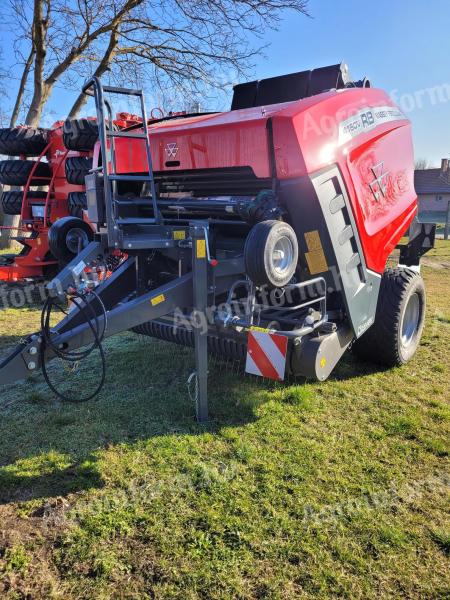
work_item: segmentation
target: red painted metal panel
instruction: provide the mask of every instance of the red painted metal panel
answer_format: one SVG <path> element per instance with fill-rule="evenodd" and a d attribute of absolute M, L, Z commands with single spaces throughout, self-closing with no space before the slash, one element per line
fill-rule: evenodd
<path fill-rule="evenodd" d="M 155 171 L 166 171 L 250 167 L 258 178 L 271 177 L 271 163 L 267 122 L 271 118 L 276 172 L 280 181 L 307 176 L 334 164 L 339 166 L 349 193 L 368 268 L 382 273 L 389 254 L 398 242 L 416 213 L 417 199 L 413 184 L 413 160 L 410 124 L 385 92 L 377 89 L 354 88 L 345 90 L 327 92 L 307 99 L 281 104 L 163 122 L 150 126 L 150 137 Z M 118 173 L 143 173 L 147 168 L 142 140 L 118 139 L 116 143 Z M 387 180 L 387 196 L 376 200 L 371 198 L 370 182 L 371 167 L 376 165 L 381 161 L 389 172 Z"/>

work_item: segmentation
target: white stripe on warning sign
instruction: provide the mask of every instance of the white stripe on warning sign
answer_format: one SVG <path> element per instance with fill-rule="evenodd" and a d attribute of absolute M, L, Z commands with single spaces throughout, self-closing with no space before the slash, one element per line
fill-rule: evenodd
<path fill-rule="evenodd" d="M 249 353 L 247 353 L 246 366 L 246 372 L 252 374 L 260 376 L 263 376 L 263 374 L 256 364 L 252 357 Z"/>

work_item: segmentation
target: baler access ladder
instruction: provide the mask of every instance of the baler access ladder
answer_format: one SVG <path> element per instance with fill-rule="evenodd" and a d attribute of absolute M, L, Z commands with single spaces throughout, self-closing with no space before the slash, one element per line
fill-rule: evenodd
<path fill-rule="evenodd" d="M 109 246 L 114 248 L 141 249 L 154 248 L 159 241 L 152 236 L 144 235 L 129 234 L 128 229 L 133 226 L 161 225 L 162 219 L 158 207 L 157 197 L 149 138 L 144 94 L 142 90 L 109 86 L 103 86 L 97 77 L 94 77 L 85 84 L 83 91 L 95 99 L 103 164 L 101 168 L 103 179 L 106 214 L 106 221 Z M 115 131 L 112 125 L 112 119 L 113 113 L 111 104 L 105 97 L 105 93 L 131 97 L 139 99 L 142 121 L 142 131 Z M 145 147 L 145 156 L 147 161 L 148 173 L 135 175 L 117 173 L 116 145 L 114 141 L 118 138 L 133 140 L 142 140 Z M 153 218 L 135 218 L 122 216 L 122 209 L 133 203 L 133 199 L 123 199 L 118 192 L 118 182 L 129 182 L 146 184 L 150 189 L 150 196 L 135 198 L 141 203 L 147 201 L 153 205 Z M 163 247 L 167 246 L 164 239 Z"/>

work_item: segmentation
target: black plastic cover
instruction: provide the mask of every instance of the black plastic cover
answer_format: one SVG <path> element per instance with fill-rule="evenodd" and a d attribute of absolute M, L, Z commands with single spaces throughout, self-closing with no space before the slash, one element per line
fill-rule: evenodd
<path fill-rule="evenodd" d="M 338 64 L 300 72 L 235 85 L 231 110 L 242 109 L 298 100 L 312 96 L 331 89 L 341 89 L 353 85 L 349 76 L 348 68 L 345 63 Z"/>

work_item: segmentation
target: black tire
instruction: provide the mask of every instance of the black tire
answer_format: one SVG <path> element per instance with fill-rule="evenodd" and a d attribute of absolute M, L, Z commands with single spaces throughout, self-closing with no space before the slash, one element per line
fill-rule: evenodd
<path fill-rule="evenodd" d="M 17 215 L 21 214 L 21 212 L 23 201 L 23 191 L 17 191 L 16 190 L 3 192 L 1 197 L 1 201 L 2 207 L 4 214 L 11 215 Z M 28 199 L 32 199 L 41 200 L 46 198 L 47 194 L 46 192 L 38 191 L 33 191 L 28 194 Z"/>
<path fill-rule="evenodd" d="M 0 129 L 0 154 L 11 156 L 21 155 L 32 156 L 37 156 L 43 152 L 48 143 L 48 129 L 25 127 L 15 127 L 13 128 L 4 128 Z"/>
<path fill-rule="evenodd" d="M 282 287 L 288 284 L 295 272 L 298 260 L 298 244 L 295 232 L 289 224 L 281 221 L 268 220 L 260 222 L 253 227 L 247 237 L 244 249 L 244 259 L 246 272 L 249 277 L 257 286 L 268 285 L 272 287 Z M 274 257 L 278 246 L 286 250 L 280 259 Z"/>
<path fill-rule="evenodd" d="M 79 185 L 85 185 L 85 177 L 89 172 L 92 167 L 92 157 L 77 156 L 79 157 L 70 157 L 66 159 L 65 166 L 65 172 L 67 181 L 72 184 Z"/>
<path fill-rule="evenodd" d="M 403 365 L 413 357 L 419 345 L 424 325 L 426 305 L 426 294 L 424 282 L 420 275 L 411 270 L 402 268 L 388 268 L 383 275 L 377 307 L 375 322 L 366 333 L 353 344 L 352 350 L 361 359 L 390 367 Z"/>
<path fill-rule="evenodd" d="M 89 151 L 93 149 L 98 137 L 98 126 L 96 120 L 82 118 L 80 119 L 67 119 L 64 124 L 63 129 L 63 142 L 66 148 L 70 150 L 83 151 Z"/>
<path fill-rule="evenodd" d="M 70 215 L 78 218 L 82 218 L 82 211 L 87 209 L 87 197 L 85 192 L 70 192 L 68 195 L 68 210 Z"/>
<path fill-rule="evenodd" d="M 93 240 L 94 234 L 90 226 L 83 220 L 73 217 L 65 217 L 55 222 L 48 231 L 49 248 L 52 255 L 62 264 L 66 264 L 72 260 L 78 253 L 78 248 L 83 249 L 87 244 Z M 81 244 L 77 243 L 81 238 Z"/>
<path fill-rule="evenodd" d="M 37 161 L 13 160 L 0 161 L 0 183 L 7 185 L 18 186 L 24 186 L 27 182 L 31 171 L 36 162 Z M 40 162 L 38 164 L 31 182 L 31 185 L 47 185 L 52 174 L 50 165 L 46 162 Z"/>

